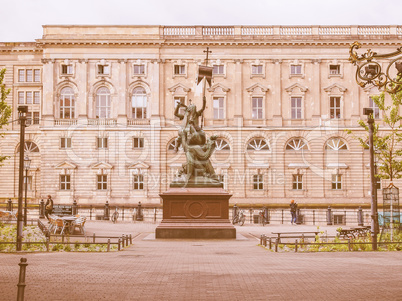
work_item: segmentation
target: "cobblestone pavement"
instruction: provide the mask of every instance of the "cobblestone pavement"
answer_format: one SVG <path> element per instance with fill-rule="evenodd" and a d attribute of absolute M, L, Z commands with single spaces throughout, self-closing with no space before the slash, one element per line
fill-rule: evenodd
<path fill-rule="evenodd" d="M 274 253 L 257 246 L 258 242 L 254 236 L 279 230 L 287 230 L 290 226 L 277 225 L 237 227 L 243 238 L 239 240 L 159 240 L 149 239 L 156 225 L 141 223 L 122 223 L 114 225 L 104 222 L 88 222 L 87 232 L 108 233 L 139 234 L 131 245 L 120 252 L 100 253 L 72 253 L 0 254 L 0 300 L 16 300 L 19 268 L 18 264 L 21 257 L 26 257 L 28 262 L 26 278 L 25 300 L 204 300 L 401 300 L 402 290 L 402 252 L 284 253 Z M 335 231 L 333 227 L 327 227 L 328 232 Z"/>

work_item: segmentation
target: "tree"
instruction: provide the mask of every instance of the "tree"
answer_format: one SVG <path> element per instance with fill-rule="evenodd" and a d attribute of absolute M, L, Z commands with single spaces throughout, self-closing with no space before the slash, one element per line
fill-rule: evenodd
<path fill-rule="evenodd" d="M 377 166 L 377 172 L 376 177 L 384 179 L 389 179 L 392 183 L 394 179 L 402 178 L 402 127 L 401 122 L 402 118 L 399 114 L 399 110 L 402 103 L 402 90 L 400 89 L 395 93 L 389 93 L 383 92 L 379 95 L 371 97 L 380 110 L 384 124 L 388 127 L 383 131 L 379 132 L 380 124 L 374 124 L 373 140 L 375 155 L 378 161 Z M 368 149 L 367 138 L 355 137 L 365 149 Z M 369 131 L 368 124 L 363 120 L 359 120 L 359 125 L 366 130 L 367 134 Z M 385 100 L 387 93 L 391 99 L 391 105 L 386 105 Z M 353 131 L 347 130 L 350 135 Z"/>
<path fill-rule="evenodd" d="M 6 103 L 6 99 L 9 93 L 10 93 L 10 89 L 6 89 L 5 84 L 3 83 L 6 70 L 7 69 L 3 69 L 1 70 L 0 71 L 0 120 L 0 131 L 8 122 L 8 120 L 11 115 L 12 112 L 12 108 Z M 1 156 L 0 154 L 0 165 L 6 158 L 7 160 L 7 156 Z M 1 138 L 4 134 L 0 132 L 0 136 Z"/>

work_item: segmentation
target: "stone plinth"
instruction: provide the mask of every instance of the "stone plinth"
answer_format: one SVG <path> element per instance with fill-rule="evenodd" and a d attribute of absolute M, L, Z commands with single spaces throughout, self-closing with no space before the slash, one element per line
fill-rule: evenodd
<path fill-rule="evenodd" d="M 229 199 L 232 196 L 221 188 L 210 187 L 206 188 L 171 188 L 164 193 L 160 194 L 163 200 L 163 219 L 160 225 L 156 229 L 156 238 L 201 238 L 205 239 L 218 238 L 236 238 L 236 230 L 229 220 Z"/>

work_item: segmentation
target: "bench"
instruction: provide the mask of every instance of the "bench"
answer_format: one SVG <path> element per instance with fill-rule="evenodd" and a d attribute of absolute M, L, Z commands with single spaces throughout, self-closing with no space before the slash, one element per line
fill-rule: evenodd
<path fill-rule="evenodd" d="M 278 243 L 280 243 L 281 238 L 299 238 L 303 239 L 308 238 L 312 238 L 316 239 L 316 237 L 320 231 L 294 231 L 290 232 L 270 232 L 273 234 L 277 235 Z"/>
<path fill-rule="evenodd" d="M 342 235 L 343 239 L 362 237 L 368 235 L 366 234 L 371 232 L 371 227 L 369 226 L 365 226 L 363 227 L 359 227 L 343 229 L 337 229 L 338 235 L 340 238 Z"/>

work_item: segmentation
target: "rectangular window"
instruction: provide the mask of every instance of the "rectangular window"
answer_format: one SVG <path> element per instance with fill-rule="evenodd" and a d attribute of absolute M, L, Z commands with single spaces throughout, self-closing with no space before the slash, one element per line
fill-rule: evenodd
<path fill-rule="evenodd" d="M 73 73 L 73 66 L 69 64 L 70 65 L 62 65 L 62 68 L 61 73 L 64 75 L 72 75 Z"/>
<path fill-rule="evenodd" d="M 33 70 L 31 69 L 27 69 L 26 72 L 26 82 L 32 82 L 33 80 Z"/>
<path fill-rule="evenodd" d="M 33 92 L 31 91 L 27 91 L 26 94 L 26 104 L 32 104 L 33 100 Z"/>
<path fill-rule="evenodd" d="M 24 104 L 25 102 L 25 98 L 24 96 L 25 92 L 18 92 L 18 104 Z"/>
<path fill-rule="evenodd" d="M 252 74 L 263 74 L 263 66 L 261 65 L 252 65 Z"/>
<path fill-rule="evenodd" d="M 294 190 L 302 190 L 303 188 L 303 180 L 302 182 L 303 176 L 299 174 L 296 175 L 293 175 L 292 186 Z"/>
<path fill-rule="evenodd" d="M 101 75 L 108 75 L 110 72 L 110 66 L 108 65 L 98 65 L 98 74 Z"/>
<path fill-rule="evenodd" d="M 61 137 L 60 140 L 60 148 L 64 149 L 69 148 L 71 148 L 71 137 Z"/>
<path fill-rule="evenodd" d="M 174 65 L 174 74 L 177 75 L 184 75 L 185 73 L 185 65 Z"/>
<path fill-rule="evenodd" d="M 144 188 L 144 176 L 142 175 L 134 175 L 133 180 L 133 185 L 134 183 L 133 189 L 136 190 L 143 190 Z"/>
<path fill-rule="evenodd" d="M 330 65 L 329 67 L 330 75 L 339 75 L 340 73 L 340 65 Z"/>
<path fill-rule="evenodd" d="M 23 69 L 19 69 L 18 72 L 18 81 L 21 82 L 25 82 L 25 70 Z"/>
<path fill-rule="evenodd" d="M 135 66 L 134 64 L 134 74 L 137 75 L 141 75 L 145 74 L 145 65 L 140 64 L 136 64 Z"/>
<path fill-rule="evenodd" d="M 70 186 L 71 184 L 70 179 L 70 175 L 60 175 L 60 190 L 70 190 Z"/>
<path fill-rule="evenodd" d="M 302 97 L 291 97 L 291 118 L 294 119 L 301 119 L 302 117 Z"/>
<path fill-rule="evenodd" d="M 32 123 L 32 112 L 27 112 L 26 115 L 26 125 L 31 125 Z"/>
<path fill-rule="evenodd" d="M 375 119 L 379 119 L 380 117 L 380 111 L 378 106 L 374 101 L 372 97 L 369 97 L 369 107 L 373 109 L 373 118 Z"/>
<path fill-rule="evenodd" d="M 108 138 L 106 137 L 98 137 L 97 140 L 97 147 L 100 149 L 104 149 L 108 148 Z"/>
<path fill-rule="evenodd" d="M 107 190 L 107 175 L 103 175 L 103 174 L 101 175 L 97 175 L 97 189 L 100 190 Z"/>
<path fill-rule="evenodd" d="M 34 82 L 40 82 L 40 69 L 34 69 Z"/>
<path fill-rule="evenodd" d="M 34 93 L 34 98 L 33 103 L 36 104 L 40 104 L 40 93 L 41 92 L 37 91 L 32 92 Z"/>
<path fill-rule="evenodd" d="M 302 66 L 300 65 L 291 65 L 291 74 L 294 75 L 298 75 L 302 74 Z"/>
<path fill-rule="evenodd" d="M 337 119 L 341 118 L 341 113 L 340 106 L 341 98 L 339 97 L 330 97 L 330 118 L 333 119 Z"/>
<path fill-rule="evenodd" d="M 253 190 L 263 190 L 263 175 L 253 175 Z"/>
<path fill-rule="evenodd" d="M 341 190 L 342 188 L 342 176 L 338 174 L 336 175 L 332 175 L 332 190 Z"/>
<path fill-rule="evenodd" d="M 144 138 L 142 138 L 134 137 L 133 140 L 133 148 L 136 149 L 140 148 L 144 148 Z"/>
<path fill-rule="evenodd" d="M 179 103 L 180 103 L 184 104 L 185 102 L 185 97 L 175 97 L 174 100 L 174 104 L 175 110 L 178 104 Z M 179 110 L 179 114 L 184 115 L 185 113 L 185 109 L 182 105 Z M 178 118 L 177 116 L 176 118 Z"/>
<path fill-rule="evenodd" d="M 213 68 L 213 74 L 217 75 L 221 75 L 224 74 L 224 65 L 214 65 Z"/>
<path fill-rule="evenodd" d="M 224 119 L 224 98 L 222 97 L 214 97 L 213 100 L 213 113 L 214 119 Z"/>
<path fill-rule="evenodd" d="M 32 176 L 29 176 L 25 177 L 24 175 L 24 181 L 23 190 L 25 191 L 26 188 L 29 191 L 33 190 L 32 189 Z"/>
<path fill-rule="evenodd" d="M 39 124 L 40 118 L 39 112 L 33 112 L 33 124 Z"/>
<path fill-rule="evenodd" d="M 252 119 L 262 119 L 263 117 L 263 98 L 261 97 L 252 97 Z"/>

